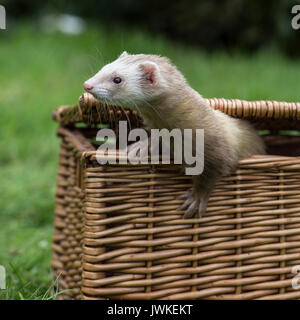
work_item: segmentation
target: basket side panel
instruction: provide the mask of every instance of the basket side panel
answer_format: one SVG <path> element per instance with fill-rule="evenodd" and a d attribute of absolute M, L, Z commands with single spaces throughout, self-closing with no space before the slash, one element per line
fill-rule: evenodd
<path fill-rule="evenodd" d="M 191 185 L 190 179 L 182 175 L 178 167 L 166 166 L 127 166 L 113 165 L 101 166 L 93 165 L 86 169 L 85 182 L 85 221 L 82 292 L 85 299 L 281 299 L 300 298 L 300 291 L 292 289 L 292 267 L 300 264 L 300 173 L 299 159 L 290 158 L 291 165 L 283 166 L 281 161 L 272 161 L 269 166 L 260 159 L 256 164 L 254 159 L 243 165 L 231 176 L 223 178 L 214 191 L 210 199 L 207 211 L 202 219 L 182 220 L 183 212 L 176 210 L 183 201 L 178 199 Z"/>
<path fill-rule="evenodd" d="M 76 182 L 77 166 L 78 162 L 74 154 L 72 146 L 68 139 L 62 138 L 59 160 L 59 164 L 57 184 L 56 201 L 53 241 L 52 248 L 53 248 L 52 265 L 54 279 L 58 284 L 56 290 L 64 292 L 58 296 L 58 299 L 81 299 L 81 257 L 82 251 L 81 247 L 82 233 L 82 202 L 83 196 L 80 188 L 76 187 Z"/>

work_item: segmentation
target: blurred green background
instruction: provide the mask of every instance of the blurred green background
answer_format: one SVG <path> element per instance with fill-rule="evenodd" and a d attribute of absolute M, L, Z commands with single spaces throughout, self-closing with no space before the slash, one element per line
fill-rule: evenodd
<path fill-rule="evenodd" d="M 205 97 L 239 98 L 252 100 L 261 99 L 300 101 L 299 79 L 300 73 L 300 43 L 299 38 L 300 32 L 291 28 L 291 8 L 294 3 L 287 1 L 253 1 L 227 0 L 221 4 L 217 1 L 144 1 L 130 0 L 100 1 L 86 0 L 75 4 L 70 1 L 10 1 L 2 1 L 7 13 L 7 30 L 0 30 L 0 180 L 0 265 L 5 266 L 7 273 L 7 290 L 0 290 L 0 299 L 49 299 L 56 298 L 50 292 L 52 284 L 50 265 L 53 216 L 59 141 L 56 136 L 57 124 L 50 119 L 52 110 L 62 104 L 75 104 L 82 91 L 82 83 L 106 63 L 114 59 L 124 50 L 133 53 L 152 53 L 168 56 L 184 74 L 191 85 Z"/>

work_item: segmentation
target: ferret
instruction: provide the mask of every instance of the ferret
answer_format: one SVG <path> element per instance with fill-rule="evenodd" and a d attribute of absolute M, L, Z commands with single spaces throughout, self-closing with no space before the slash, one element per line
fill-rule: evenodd
<path fill-rule="evenodd" d="M 114 61 L 106 65 L 83 85 L 86 91 L 93 94 L 95 98 L 110 104 L 136 108 L 140 113 L 149 127 L 155 129 L 166 129 L 171 130 L 178 127 L 181 131 L 185 129 L 192 129 L 194 134 L 195 129 L 204 129 L 204 169 L 201 175 L 192 177 L 194 187 L 185 194 L 185 201 L 178 209 L 184 211 L 184 218 L 191 218 L 198 213 L 199 219 L 205 213 L 210 195 L 216 184 L 222 177 L 230 174 L 237 166 L 240 159 L 256 154 L 265 154 L 265 148 L 264 143 L 255 130 L 249 123 L 243 120 L 233 118 L 211 107 L 200 94 L 190 87 L 182 73 L 175 67 L 168 58 L 156 55 L 140 54 L 129 54 L 125 51 Z"/>

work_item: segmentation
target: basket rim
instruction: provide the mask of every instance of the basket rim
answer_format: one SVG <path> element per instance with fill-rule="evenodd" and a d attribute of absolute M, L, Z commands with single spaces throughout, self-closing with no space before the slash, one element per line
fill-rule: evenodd
<path fill-rule="evenodd" d="M 203 99 L 213 108 L 233 117 L 244 119 L 256 122 L 261 121 L 276 121 L 279 126 L 281 121 L 286 127 L 290 126 L 294 129 L 295 125 L 300 129 L 300 102 L 290 102 L 270 100 L 262 100 L 250 101 L 238 99 L 212 98 Z M 52 116 L 53 120 L 64 126 L 72 125 L 78 123 L 97 124 L 114 122 L 121 120 L 126 120 L 130 119 L 131 125 L 138 127 L 144 124 L 143 119 L 136 110 L 129 108 L 124 108 L 119 106 L 107 105 L 96 99 L 89 93 L 84 93 L 79 98 L 77 105 L 69 106 L 64 105 L 54 110 Z"/>

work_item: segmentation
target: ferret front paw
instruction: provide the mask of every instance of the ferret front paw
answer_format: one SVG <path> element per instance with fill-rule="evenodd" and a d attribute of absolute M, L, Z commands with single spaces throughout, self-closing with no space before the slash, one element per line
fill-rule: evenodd
<path fill-rule="evenodd" d="M 128 158 L 131 159 L 139 158 L 144 159 L 142 158 L 147 158 L 150 152 L 149 142 L 147 138 L 146 140 L 136 142 L 128 146 Z"/>
<path fill-rule="evenodd" d="M 201 218 L 204 213 L 205 213 L 207 205 L 208 200 L 208 196 L 206 194 L 202 194 L 193 189 L 188 190 L 183 196 L 185 199 L 184 203 L 177 209 L 185 212 L 183 218 L 186 219 L 193 218 L 198 212 L 198 217 Z"/>
<path fill-rule="evenodd" d="M 150 156 L 158 157 L 160 152 L 156 150 L 158 149 L 152 146 L 150 138 L 148 139 L 136 142 L 130 145 L 129 145 L 127 150 L 128 158 L 134 160 L 138 158 L 147 160 L 149 155 Z"/>

